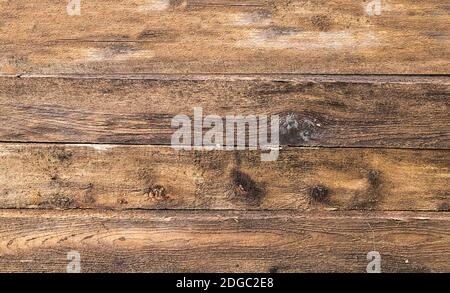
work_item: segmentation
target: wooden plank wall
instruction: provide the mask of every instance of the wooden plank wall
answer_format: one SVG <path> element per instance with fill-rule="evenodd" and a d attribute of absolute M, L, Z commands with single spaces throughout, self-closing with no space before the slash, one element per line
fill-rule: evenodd
<path fill-rule="evenodd" d="M 450 272 L 450 3 L 440 0 L 381 0 L 381 11 L 367 10 L 370 1 L 330 0 L 105 0 L 81 1 L 81 15 L 67 15 L 68 0 L 0 0 L 0 272 L 65 272 L 68 251 L 80 252 L 82 272 L 365 272 L 369 251 L 380 251 L 382 272 Z M 194 107 L 201 107 L 205 115 L 279 115 L 281 151 L 277 161 L 261 162 L 260 151 L 184 151 L 171 149 L 172 117 L 181 114 L 192 117 Z"/>

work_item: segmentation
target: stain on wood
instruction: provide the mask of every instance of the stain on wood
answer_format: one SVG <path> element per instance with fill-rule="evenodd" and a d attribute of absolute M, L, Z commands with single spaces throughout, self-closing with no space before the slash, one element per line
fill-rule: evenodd
<path fill-rule="evenodd" d="M 0 2 L 0 52 L 0 73 L 7 74 L 33 73 L 42 74 L 76 73 L 80 74 L 105 73 L 254 73 L 387 74 L 448 74 L 450 65 L 450 40 L 448 36 L 450 19 L 447 5 L 440 0 L 415 1 L 411 0 L 383 1 L 380 16 L 366 12 L 369 1 L 351 1 L 347 0 L 315 1 L 298 0 L 294 1 L 275 0 L 233 1 L 189 0 L 179 1 L 159 0 L 83 1 L 80 16 L 68 16 L 66 10 L 67 1 L 47 0 L 32 0 L 27 2 L 5 1 Z"/>
<path fill-rule="evenodd" d="M 279 160 L 272 162 L 260 162 L 260 151 L 240 151 L 238 160 L 234 151 L 176 151 L 169 147 L 125 146 L 67 145 L 1 144 L 0 149 L 0 182 L 0 208 L 72 209 L 77 208 L 144 209 L 179 209 L 306 210 L 402 210 L 443 211 L 450 200 L 450 152 L 446 150 L 336 149 L 288 148 L 281 150 Z"/>
<path fill-rule="evenodd" d="M 180 113 L 192 117 L 194 107 L 203 107 L 203 118 L 208 115 L 280 115 L 280 141 L 282 145 L 305 146 L 428 148 L 450 149 L 450 79 L 446 77 L 415 78 L 401 77 L 394 78 L 326 77 L 273 76 L 269 77 L 219 76 L 210 79 L 206 76 L 175 77 L 171 76 L 147 77 L 143 79 L 65 78 L 0 78 L 0 118 L 3 122 L 0 132 L 0 141 L 43 142 L 126 143 L 139 144 L 170 144 L 172 135 L 177 130 L 171 127 L 171 119 Z"/>
<path fill-rule="evenodd" d="M 73 250 L 80 251 L 82 272 L 291 272 L 365 272 L 367 264 L 366 256 L 368 251 L 376 250 L 382 252 L 382 272 L 430 272 L 449 271 L 450 245 L 449 214 L 382 212 L 365 213 L 353 212 L 318 213 L 268 212 L 172 211 L 123 212 L 71 211 L 0 211 L 0 244 L 1 250 L 0 271 L 53 272 L 65 272 L 67 264 L 67 253 Z"/>

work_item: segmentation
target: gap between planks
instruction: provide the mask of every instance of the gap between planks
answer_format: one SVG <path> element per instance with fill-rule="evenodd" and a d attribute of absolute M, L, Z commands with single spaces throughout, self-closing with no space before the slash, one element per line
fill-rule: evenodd
<path fill-rule="evenodd" d="M 332 211 L 304 211 L 282 210 L 195 210 L 178 210 L 174 209 L 166 210 L 109 210 L 111 209 L 85 210 L 53 210 L 15 209 L 8 209 L 0 208 L 0 218 L 20 217 L 29 218 L 39 217 L 50 218 L 68 218 L 73 217 L 80 218 L 118 219 L 122 218 L 147 219 L 168 219 L 166 220 L 198 219 L 217 220 L 234 218 L 236 217 L 245 219 L 262 218 L 285 218 L 294 220 L 305 219 L 336 219 L 377 220 L 381 219 L 406 222 L 412 220 L 425 221 L 429 220 L 450 221 L 450 215 L 446 213 L 439 213 L 431 211 Z"/>
<path fill-rule="evenodd" d="M 66 141 L 62 142 L 52 141 L 4 141 L 0 140 L 0 144 L 5 145 L 21 145 L 40 146 L 38 145 L 46 146 L 51 145 L 72 147 L 90 147 L 94 148 L 101 147 L 109 148 L 122 147 L 134 147 L 163 148 L 176 149 L 171 146 L 166 144 L 161 144 L 155 143 L 149 144 L 141 143 L 143 144 L 131 143 L 106 143 L 88 142 Z M 366 149 L 373 150 L 399 150 L 422 151 L 450 151 L 450 148 L 430 147 L 419 148 L 415 147 L 392 147 L 388 146 L 384 147 L 374 146 L 328 146 L 320 145 L 306 146 L 292 145 L 286 144 L 288 145 L 280 145 L 278 150 L 282 151 L 286 149 L 310 150 L 331 149 L 335 149 L 362 150 Z M 193 145 L 192 150 L 195 151 L 204 151 L 208 152 L 208 150 L 202 150 L 196 149 Z M 230 151 L 220 150 L 219 151 L 228 152 Z M 210 150 L 214 152 L 218 150 Z"/>
<path fill-rule="evenodd" d="M 237 81 L 241 80 L 254 81 L 276 81 L 299 82 L 341 82 L 364 83 L 372 83 L 376 82 L 385 83 L 402 83 L 406 84 L 419 83 L 450 84 L 450 74 L 329 74 L 325 73 L 319 74 L 274 73 L 183 73 L 185 74 L 152 73 L 132 74 L 128 73 L 106 74 L 33 74 L 21 73 L 23 74 L 0 74 L 0 78 L 38 78 L 77 79 L 133 80 L 190 81 Z"/>

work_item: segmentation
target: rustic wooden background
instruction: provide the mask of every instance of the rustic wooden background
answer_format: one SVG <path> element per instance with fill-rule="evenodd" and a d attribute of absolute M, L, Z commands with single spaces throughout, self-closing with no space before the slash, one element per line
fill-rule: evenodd
<path fill-rule="evenodd" d="M 0 0 L 0 272 L 30 271 L 65 272 L 68 251 L 80 251 L 82 272 L 310 272 L 366 272 L 368 251 L 380 251 L 383 272 L 450 272 L 450 0 L 381 0 L 381 15 L 367 12 L 369 1 L 343 0 L 81 0 L 81 15 L 69 16 L 66 11 L 68 0 Z M 192 114 L 193 107 L 202 107 L 207 114 L 279 114 L 282 118 L 282 149 L 278 161 L 261 163 L 259 151 L 175 151 L 170 147 L 171 119 L 178 114 Z"/>

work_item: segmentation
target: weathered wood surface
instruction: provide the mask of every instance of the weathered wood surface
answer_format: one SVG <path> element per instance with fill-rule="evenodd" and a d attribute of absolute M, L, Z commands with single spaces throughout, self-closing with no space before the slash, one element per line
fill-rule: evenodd
<path fill-rule="evenodd" d="M 0 208 L 55 208 L 60 209 L 83 208 L 139 209 L 222 209 L 275 210 L 284 209 L 303 210 L 308 209 L 331 210 L 339 209 L 448 211 L 450 202 L 450 151 L 361 149 L 333 149 L 289 148 L 282 150 L 277 161 L 261 162 L 260 151 L 176 151 L 169 147 L 123 146 L 101 145 L 66 145 L 1 144 L 0 149 Z"/>
<path fill-rule="evenodd" d="M 0 2 L 0 73 L 6 74 L 29 73 L 187 73 L 204 73 L 232 72 L 261 73 L 274 72 L 281 73 L 446 74 L 450 73 L 449 2 L 440 0 L 381 0 L 381 15 L 375 10 L 368 14 L 367 6 L 370 1 L 332 0 L 328 1 L 242 0 L 163 0 L 81 1 L 81 16 L 69 16 L 66 10 L 67 0 L 4 1 Z"/>
<path fill-rule="evenodd" d="M 170 127 L 172 118 L 181 113 L 192 117 L 194 107 L 203 107 L 203 117 L 214 114 L 223 117 L 227 115 L 279 115 L 281 119 L 280 129 L 282 145 L 420 148 L 450 149 L 450 77 L 384 77 L 326 76 L 267 76 L 253 77 L 240 75 L 234 76 L 169 76 L 85 78 L 76 77 L 64 78 L 24 78 L 6 77 L 0 78 L 0 140 L 6 142 L 76 142 L 99 143 L 168 144 L 175 129 Z"/>
<path fill-rule="evenodd" d="M 264 212 L 156 211 L 140 212 L 40 211 L 2 211 L 0 213 L 0 271 L 42 271 L 65 272 L 67 264 L 67 253 L 74 250 L 79 252 L 81 257 L 81 268 L 83 272 L 307 272 L 365 272 L 368 261 L 365 257 L 369 251 L 380 251 L 382 272 L 450 272 L 450 219 L 448 214 L 426 213 L 301 213 L 279 212 L 275 214 Z"/>
<path fill-rule="evenodd" d="M 68 0 L 0 1 L 0 272 L 65 272 L 68 251 L 80 251 L 82 272 L 365 272 L 369 250 L 381 252 L 383 272 L 450 272 L 450 2 L 439 0 L 381 0 L 381 13 L 366 10 L 370 1 L 248 0 L 81 0 L 81 16 L 66 15 Z M 192 117 L 194 106 L 203 108 L 203 115 L 280 115 L 282 151 L 277 161 L 261 162 L 261 151 L 175 151 L 169 146 L 172 133 L 171 118 L 182 113 Z"/>

